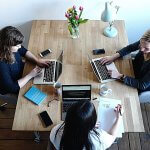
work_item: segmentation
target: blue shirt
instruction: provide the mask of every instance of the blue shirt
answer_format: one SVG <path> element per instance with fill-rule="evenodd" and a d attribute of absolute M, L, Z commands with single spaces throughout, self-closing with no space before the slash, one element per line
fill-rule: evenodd
<path fill-rule="evenodd" d="M 22 46 L 18 51 L 14 53 L 15 61 L 14 63 L 10 64 L 7 63 L 3 61 L 0 61 L 0 94 L 14 93 L 18 93 L 20 88 L 18 82 L 18 81 L 22 76 L 24 65 L 23 60 L 22 62 L 22 57 L 24 57 L 27 51 L 27 49 L 26 49 Z"/>
<path fill-rule="evenodd" d="M 135 76 L 135 78 L 127 76 L 125 77 L 123 82 L 127 85 L 137 88 L 139 92 L 148 91 L 150 91 L 150 60 L 145 61 L 144 58 L 143 52 L 139 51 L 135 57 L 134 62 L 133 60 L 133 65 Z M 119 51 L 118 52 L 120 55 L 122 57 L 130 53 L 140 49 L 139 44 L 140 46 L 140 41 L 136 42 L 127 46 L 128 47 L 125 47 Z"/>

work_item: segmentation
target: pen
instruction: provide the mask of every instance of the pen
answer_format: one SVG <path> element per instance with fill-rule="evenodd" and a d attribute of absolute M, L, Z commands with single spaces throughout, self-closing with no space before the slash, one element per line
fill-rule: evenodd
<path fill-rule="evenodd" d="M 121 117 L 122 116 L 121 109 L 119 107 L 119 111 Z"/>
<path fill-rule="evenodd" d="M 91 100 L 96 100 L 98 98 L 94 98 Z"/>

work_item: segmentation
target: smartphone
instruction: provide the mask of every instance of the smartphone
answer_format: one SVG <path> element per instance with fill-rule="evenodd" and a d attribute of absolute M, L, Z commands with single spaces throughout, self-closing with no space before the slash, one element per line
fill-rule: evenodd
<path fill-rule="evenodd" d="M 103 49 L 94 49 L 93 51 L 93 55 L 104 54 L 105 54 L 105 50 Z"/>
<path fill-rule="evenodd" d="M 52 52 L 50 49 L 47 49 L 45 50 L 39 54 L 41 57 L 45 57 L 46 56 Z"/>
<path fill-rule="evenodd" d="M 45 126 L 46 127 L 47 127 L 53 124 L 52 120 L 51 119 L 46 111 L 44 111 L 39 114 L 41 119 L 43 122 Z"/>

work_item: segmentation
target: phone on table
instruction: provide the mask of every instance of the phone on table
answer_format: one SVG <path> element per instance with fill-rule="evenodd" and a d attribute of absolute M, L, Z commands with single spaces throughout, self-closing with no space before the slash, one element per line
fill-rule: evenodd
<path fill-rule="evenodd" d="M 53 123 L 50 117 L 46 111 L 44 111 L 39 114 L 41 119 L 43 122 L 45 126 L 46 127 L 47 127 L 53 124 Z"/>
<path fill-rule="evenodd" d="M 105 54 L 105 50 L 103 49 L 93 49 L 93 55 Z"/>
<path fill-rule="evenodd" d="M 39 54 L 41 57 L 45 57 L 46 56 L 52 52 L 50 49 L 47 49 L 45 50 Z"/>

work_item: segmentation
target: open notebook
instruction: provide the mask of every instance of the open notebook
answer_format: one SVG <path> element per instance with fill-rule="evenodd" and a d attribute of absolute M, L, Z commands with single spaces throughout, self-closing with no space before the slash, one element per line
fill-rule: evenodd
<path fill-rule="evenodd" d="M 102 129 L 106 131 L 110 131 L 109 130 L 112 126 L 116 119 L 116 114 L 115 116 L 114 108 L 119 104 L 121 104 L 121 100 L 112 99 L 108 98 L 104 98 L 100 97 L 99 103 L 97 111 L 98 115 L 96 116 L 98 117 L 97 120 L 98 121 L 100 122 L 101 128 Z M 118 138 L 122 137 L 122 133 L 124 133 L 124 130 L 123 119 L 122 119 L 118 130 L 117 137 L 120 137 Z"/>

